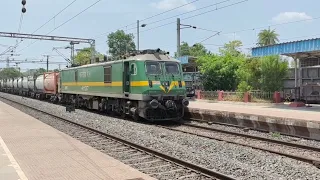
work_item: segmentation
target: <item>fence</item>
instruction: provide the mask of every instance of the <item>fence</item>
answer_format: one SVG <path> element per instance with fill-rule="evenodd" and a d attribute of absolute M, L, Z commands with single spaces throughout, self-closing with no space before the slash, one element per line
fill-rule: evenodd
<path fill-rule="evenodd" d="M 227 91 L 200 91 L 200 90 L 196 92 L 196 95 L 198 99 L 202 99 L 220 101 L 228 101 L 247 102 L 251 102 L 266 103 L 277 102 L 277 103 L 281 102 L 281 99 L 280 92 L 273 92 L 253 91 L 247 92 Z"/>

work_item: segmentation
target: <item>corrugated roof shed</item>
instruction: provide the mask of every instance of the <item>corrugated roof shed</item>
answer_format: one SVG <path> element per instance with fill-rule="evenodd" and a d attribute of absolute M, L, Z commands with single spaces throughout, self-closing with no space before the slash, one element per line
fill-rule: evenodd
<path fill-rule="evenodd" d="M 285 55 L 292 56 L 296 54 L 303 53 L 310 53 L 318 51 L 319 54 L 320 50 L 320 38 L 313 38 L 315 39 L 310 39 L 304 40 L 294 41 L 276 44 L 274 45 L 258 47 L 252 48 L 252 56 L 256 56 L 255 57 L 259 56 L 278 55 Z"/>

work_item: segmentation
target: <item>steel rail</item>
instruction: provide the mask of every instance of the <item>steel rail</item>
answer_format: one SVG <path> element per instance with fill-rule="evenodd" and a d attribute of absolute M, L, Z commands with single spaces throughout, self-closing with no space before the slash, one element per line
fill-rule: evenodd
<path fill-rule="evenodd" d="M 205 120 L 193 118 L 184 118 L 189 121 L 194 121 L 204 123 L 211 124 L 215 124 L 231 127 L 246 129 L 251 129 L 256 131 L 265 133 L 269 133 L 271 131 L 260 129 L 254 129 L 251 127 L 249 127 L 238 125 L 225 123 L 212 121 Z M 294 137 L 306 139 L 311 140 L 316 140 L 309 137 L 307 137 L 296 135 L 285 133 L 280 133 L 283 135 Z"/>
<path fill-rule="evenodd" d="M 72 124 L 96 133 L 104 136 L 117 141 L 126 145 L 132 148 L 138 149 L 153 155 L 160 158 L 180 165 L 201 173 L 206 176 L 213 178 L 217 178 L 225 180 L 236 180 L 235 178 L 209 169 L 192 163 L 187 161 L 182 160 L 168 155 L 160 152 L 140 145 L 112 135 L 83 125 L 64 118 L 58 116 L 36 108 L 30 106 L 25 104 L 20 103 L 10 99 L 4 97 L 0 97 L 14 103 L 21 105 L 40 112 L 56 118 L 66 122 L 70 124 Z"/>
<path fill-rule="evenodd" d="M 183 130 L 176 129 L 166 126 L 158 125 L 158 127 L 178 132 L 180 132 L 201 137 L 225 142 L 252 148 L 268 152 L 273 153 L 284 156 L 301 161 L 309 163 L 317 167 L 318 168 L 320 168 L 320 159 L 305 157 L 298 155 L 291 154 L 283 152 L 265 148 L 240 142 L 239 142 L 228 140 L 221 138 L 208 136 L 195 133 Z M 319 148 L 297 144 L 293 143 L 285 142 L 282 144 L 280 144 L 284 141 L 279 141 L 271 139 L 266 138 L 262 138 L 254 136 L 252 137 L 239 133 L 242 137 L 265 141 L 287 146 L 299 148 L 306 150 L 311 150 L 319 152 Z M 181 123 L 184 125 L 200 129 L 215 131 L 217 130 L 213 128 L 211 128 L 193 125 L 187 124 L 189 125 Z M 216 131 L 227 134 L 237 135 L 238 133 L 227 131 L 219 130 Z"/>
<path fill-rule="evenodd" d="M 317 147 L 304 145 L 285 141 L 268 138 L 257 136 L 241 133 L 224 130 L 211 127 L 207 127 L 201 126 L 196 125 L 187 123 L 183 123 L 181 124 L 187 126 L 191 127 L 200 128 L 206 130 L 214 131 L 224 133 L 230 134 L 238 136 L 242 136 L 242 137 L 254 139 L 259 140 L 266 141 L 283 145 L 299 148 L 316 151 L 320 152 L 320 148 Z"/>

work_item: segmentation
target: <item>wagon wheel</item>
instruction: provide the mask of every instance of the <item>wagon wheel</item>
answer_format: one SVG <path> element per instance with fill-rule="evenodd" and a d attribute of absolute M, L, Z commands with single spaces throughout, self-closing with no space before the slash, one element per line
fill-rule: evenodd
<path fill-rule="evenodd" d="M 125 108 L 122 104 L 120 107 L 120 117 L 122 118 L 126 118 Z"/>

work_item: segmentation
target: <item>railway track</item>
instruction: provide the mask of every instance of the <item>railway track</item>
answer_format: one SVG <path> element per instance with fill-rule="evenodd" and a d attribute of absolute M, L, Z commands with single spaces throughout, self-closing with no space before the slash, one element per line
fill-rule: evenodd
<path fill-rule="evenodd" d="M 186 122 L 181 122 L 179 126 L 172 127 L 168 126 L 158 125 L 159 127 L 171 130 L 189 134 L 220 141 L 224 141 L 230 143 L 248 147 L 280 155 L 302 161 L 312 164 L 320 169 L 320 148 L 289 142 L 278 140 L 246 134 L 219 129 L 211 127 L 206 127 L 193 124 Z"/>
<path fill-rule="evenodd" d="M 0 97 L 0 100 L 3 99 L 38 112 L 50 117 L 54 120 L 46 123 L 63 132 L 97 149 L 146 174 L 158 179 L 199 179 L 204 180 L 209 179 L 213 179 L 234 180 L 235 178 L 195 164 L 165 154 L 157 151 L 126 140 L 97 130 L 52 114 L 18 102 L 2 97 Z"/>

